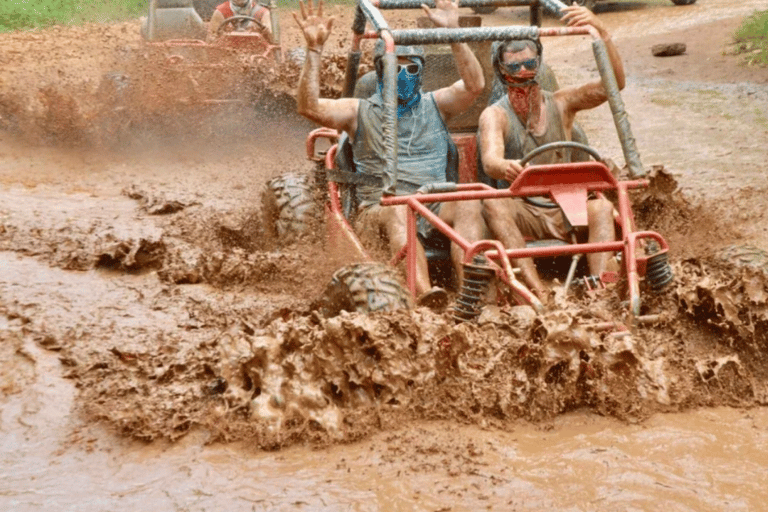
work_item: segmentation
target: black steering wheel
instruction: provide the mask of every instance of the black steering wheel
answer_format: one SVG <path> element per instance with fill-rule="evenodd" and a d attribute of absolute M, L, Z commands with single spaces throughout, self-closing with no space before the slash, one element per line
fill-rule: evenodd
<path fill-rule="evenodd" d="M 546 152 L 567 148 L 582 151 L 593 157 L 597 161 L 602 161 L 601 157 L 594 148 L 581 143 L 570 141 L 559 141 L 546 144 L 538 147 L 526 154 L 520 161 L 520 165 L 524 166 L 534 158 Z M 535 206 L 546 208 L 558 208 L 557 203 L 539 198 L 529 197 L 523 197 L 525 201 Z"/>
<path fill-rule="evenodd" d="M 259 21 L 253 17 L 249 16 L 241 15 L 235 15 L 224 20 L 217 30 L 217 35 L 221 35 L 223 32 L 225 27 L 231 24 L 233 25 L 238 24 L 238 27 L 232 27 L 236 30 L 238 28 L 244 28 L 247 26 L 247 22 L 253 22 L 258 26 L 260 30 L 264 30 L 265 26 Z"/>

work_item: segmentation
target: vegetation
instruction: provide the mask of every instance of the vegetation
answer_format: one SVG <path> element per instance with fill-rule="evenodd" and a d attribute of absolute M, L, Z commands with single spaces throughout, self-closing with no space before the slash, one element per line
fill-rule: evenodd
<path fill-rule="evenodd" d="M 757 12 L 746 18 L 734 35 L 735 49 L 736 53 L 744 55 L 748 65 L 758 65 L 768 67 L 768 10 Z"/>
<path fill-rule="evenodd" d="M 102 22 L 132 18 L 144 13 L 147 9 L 148 1 L 144 0 L 1 0 L 0 5 L 0 32 L 22 29 L 39 28 L 59 24 L 76 24 L 86 22 Z"/>

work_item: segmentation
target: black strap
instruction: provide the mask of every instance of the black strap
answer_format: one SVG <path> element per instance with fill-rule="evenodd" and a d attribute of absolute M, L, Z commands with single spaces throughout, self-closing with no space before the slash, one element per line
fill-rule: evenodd
<path fill-rule="evenodd" d="M 383 183 L 382 179 L 376 176 L 363 173 L 351 172 L 335 169 L 326 170 L 327 178 L 330 180 L 339 183 L 345 183 L 359 185 L 366 185 L 382 187 Z"/>

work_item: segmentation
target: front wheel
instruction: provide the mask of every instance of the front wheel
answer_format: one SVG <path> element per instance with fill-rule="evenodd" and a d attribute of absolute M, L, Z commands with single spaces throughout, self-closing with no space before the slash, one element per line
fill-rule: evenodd
<path fill-rule="evenodd" d="M 403 309 L 408 309 L 411 305 L 411 296 L 409 292 L 401 283 L 394 268 L 384 264 L 367 262 L 348 265 L 336 271 L 320 299 L 316 302 L 315 306 L 323 316 L 328 317 L 336 316 L 342 311 L 365 313 Z"/>

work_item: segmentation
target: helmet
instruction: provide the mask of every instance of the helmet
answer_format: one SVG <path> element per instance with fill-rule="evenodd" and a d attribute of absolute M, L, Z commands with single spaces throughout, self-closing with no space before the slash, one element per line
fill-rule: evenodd
<path fill-rule="evenodd" d="M 543 55 L 543 48 L 539 39 L 517 39 L 505 41 L 497 41 L 492 44 L 492 62 L 493 68 L 499 81 L 506 86 L 518 87 L 531 85 L 533 83 L 538 81 Z M 503 62 L 503 53 L 523 51 L 526 48 L 531 48 L 531 46 L 535 46 L 539 60 L 539 66 L 535 78 L 523 83 L 508 83 L 501 71 L 501 66 Z"/>
<path fill-rule="evenodd" d="M 425 63 L 425 53 L 422 47 L 418 46 L 395 45 L 395 53 L 396 57 L 407 57 L 411 59 L 419 59 L 422 66 L 423 67 Z M 381 80 L 383 73 L 383 63 L 381 59 L 385 53 L 385 44 L 382 39 L 378 39 L 374 48 L 374 66 L 379 80 Z"/>

